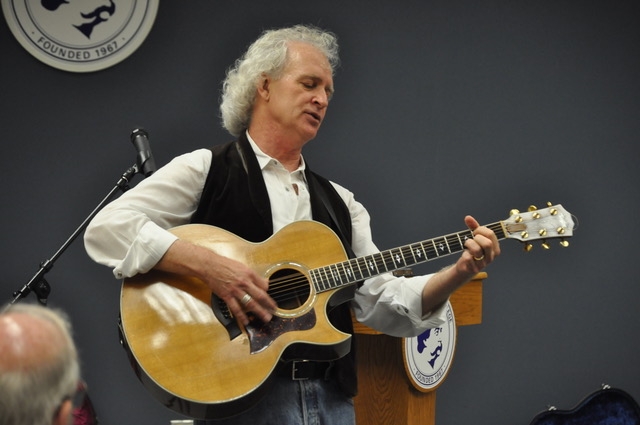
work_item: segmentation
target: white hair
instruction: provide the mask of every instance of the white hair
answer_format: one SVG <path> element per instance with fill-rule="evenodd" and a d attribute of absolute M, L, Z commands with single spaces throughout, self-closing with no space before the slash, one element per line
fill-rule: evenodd
<path fill-rule="evenodd" d="M 72 339 L 70 324 L 64 312 L 30 304 L 17 304 L 1 313 L 0 318 L 18 314 L 30 316 L 40 322 L 48 322 L 58 330 L 56 334 L 49 333 L 50 341 L 43 341 L 48 345 L 56 346 L 52 355 L 43 355 L 43 359 L 36 367 L 26 368 L 0 366 L 0 423 L 15 425 L 49 425 L 57 410 L 65 400 L 72 398 L 76 391 L 80 376 L 80 369 L 76 347 Z M 35 356 L 42 354 L 37 352 L 26 353 Z M 32 350 L 33 347 L 26 346 L 26 351 Z"/>
<path fill-rule="evenodd" d="M 332 33 L 309 25 L 297 25 L 292 27 L 266 31 L 249 47 L 245 53 L 227 72 L 223 85 L 220 109 L 224 128 L 236 137 L 249 127 L 251 113 L 257 91 L 257 85 L 261 77 L 265 75 L 278 79 L 287 63 L 289 42 L 300 42 L 312 45 L 322 52 L 326 56 L 333 74 L 339 63 L 337 36 Z"/>

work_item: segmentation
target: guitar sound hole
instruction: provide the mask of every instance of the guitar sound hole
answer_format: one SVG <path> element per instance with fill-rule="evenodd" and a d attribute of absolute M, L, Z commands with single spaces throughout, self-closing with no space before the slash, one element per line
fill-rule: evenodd
<path fill-rule="evenodd" d="M 298 308 L 306 302 L 310 295 L 310 288 L 309 283 L 305 275 L 296 270 L 290 269 L 283 269 L 276 272 L 270 276 L 268 293 L 276 302 L 279 308 L 285 310 L 290 310 Z"/>

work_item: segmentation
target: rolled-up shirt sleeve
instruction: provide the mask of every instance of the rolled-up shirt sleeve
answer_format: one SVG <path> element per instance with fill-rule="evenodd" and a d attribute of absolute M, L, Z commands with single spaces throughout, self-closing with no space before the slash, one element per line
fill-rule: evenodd
<path fill-rule="evenodd" d="M 114 277 L 120 279 L 149 271 L 162 257 L 177 238 L 167 229 L 188 223 L 197 207 L 211 162 L 211 150 L 201 149 L 177 157 L 138 184 L 134 190 L 127 191 L 123 195 L 106 206 L 92 219 L 85 232 L 84 238 L 85 248 L 88 254 L 94 261 L 113 268 Z"/>
<path fill-rule="evenodd" d="M 430 328 L 436 327 L 445 322 L 446 303 L 434 310 L 422 315 L 422 290 L 433 274 L 411 277 L 397 277 L 390 273 L 384 273 L 378 276 L 365 280 L 361 286 L 357 289 L 352 304 L 356 319 L 360 322 L 376 330 L 392 336 L 405 337 L 415 336 Z M 341 186 L 334 183 L 336 189 L 349 208 L 352 222 L 352 249 L 357 256 L 364 256 L 380 252 L 372 240 L 370 221 L 370 216 L 362 204 L 355 200 L 353 194 Z"/>

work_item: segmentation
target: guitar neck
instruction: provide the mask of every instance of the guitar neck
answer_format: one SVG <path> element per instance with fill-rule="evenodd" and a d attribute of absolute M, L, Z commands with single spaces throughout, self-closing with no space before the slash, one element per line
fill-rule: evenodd
<path fill-rule="evenodd" d="M 473 232 L 467 229 L 463 231 L 402 246 L 366 256 L 354 258 L 346 261 L 310 270 L 311 280 L 317 292 L 322 292 L 348 285 L 389 272 L 419 264 L 463 251 L 466 240 L 473 238 Z M 500 240 L 506 238 L 503 222 L 497 222 L 485 226 L 492 230 Z"/>

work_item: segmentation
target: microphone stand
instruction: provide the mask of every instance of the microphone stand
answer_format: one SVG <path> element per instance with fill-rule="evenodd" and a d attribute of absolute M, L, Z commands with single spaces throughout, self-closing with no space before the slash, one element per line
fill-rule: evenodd
<path fill-rule="evenodd" d="M 7 308 L 26 296 L 33 290 L 39 303 L 46 306 L 49 293 L 50 295 L 51 287 L 44 277 L 46 273 L 50 271 L 56 261 L 60 256 L 70 245 L 85 229 L 94 217 L 114 196 L 120 189 L 123 193 L 129 189 L 129 183 L 135 174 L 140 173 L 143 164 L 136 163 L 124 172 L 114 187 L 73 233 L 52 257 L 42 262 L 38 271 L 27 284 L 26 284 L 19 290 L 13 293 L 13 299 Z"/>

